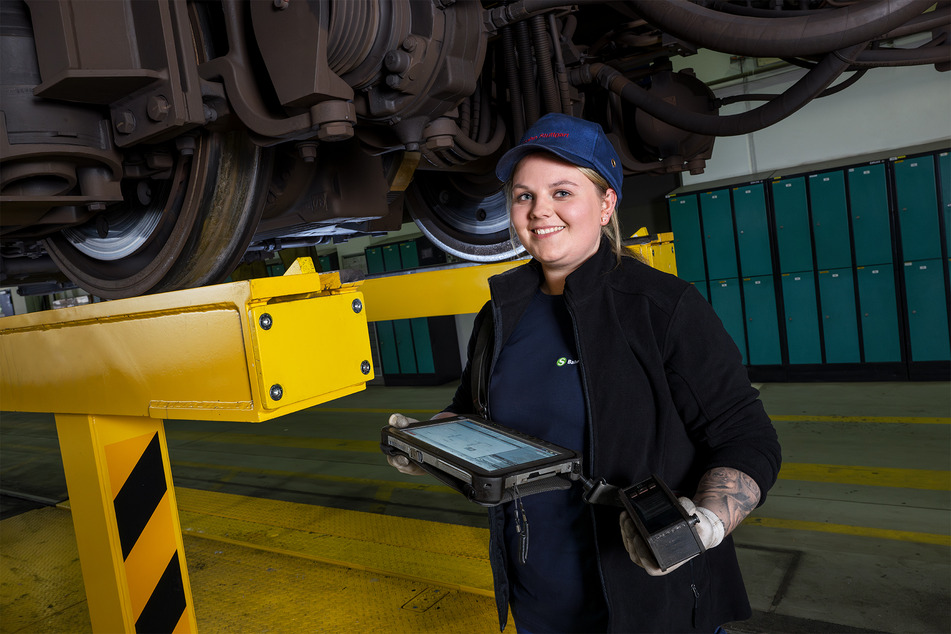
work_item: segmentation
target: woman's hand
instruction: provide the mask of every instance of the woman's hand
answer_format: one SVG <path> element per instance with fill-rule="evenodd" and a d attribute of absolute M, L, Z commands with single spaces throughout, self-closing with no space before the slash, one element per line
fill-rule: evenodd
<path fill-rule="evenodd" d="M 650 576 L 663 576 L 678 568 L 688 560 L 662 570 L 658 566 L 651 552 L 639 534 L 633 521 L 625 510 L 620 517 L 621 536 L 625 547 L 633 562 L 644 569 Z M 688 515 L 697 516 L 698 522 L 695 529 L 705 551 L 720 544 L 725 536 L 723 523 L 716 514 L 708 509 L 696 506 L 690 498 L 682 497 L 678 499 Z"/>
<path fill-rule="evenodd" d="M 404 455 L 392 456 L 387 455 L 387 459 L 388 463 L 402 473 L 410 475 L 422 475 L 426 473 L 424 469 Z M 388 424 L 393 427 L 400 428 L 404 428 L 411 424 L 419 421 L 399 413 L 394 413 L 389 417 Z"/>

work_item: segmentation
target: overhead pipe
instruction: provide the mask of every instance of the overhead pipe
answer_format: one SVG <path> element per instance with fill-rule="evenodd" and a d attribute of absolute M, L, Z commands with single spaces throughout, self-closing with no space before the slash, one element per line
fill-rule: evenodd
<path fill-rule="evenodd" d="M 561 112 L 561 105 L 556 86 L 552 61 L 552 51 L 546 27 L 546 19 L 540 15 L 535 15 L 530 19 L 530 23 L 538 73 L 538 78 L 544 104 L 547 112 Z"/>
<path fill-rule="evenodd" d="M 572 73 L 577 83 L 592 83 L 597 81 L 605 88 L 653 116 L 668 124 L 690 132 L 711 136 L 733 136 L 747 134 L 771 126 L 796 112 L 825 90 L 842 72 L 848 68 L 866 44 L 855 45 L 828 55 L 814 68 L 782 94 L 756 109 L 740 114 L 721 116 L 682 110 L 659 98 L 627 79 L 618 71 L 602 63 L 586 65 Z"/>
<path fill-rule="evenodd" d="M 535 65 L 532 50 L 530 36 L 527 24 L 523 21 L 515 23 L 516 51 L 517 49 L 519 78 L 522 86 L 526 125 L 531 126 L 540 117 L 540 109 L 534 74 Z"/>
<path fill-rule="evenodd" d="M 846 48 L 875 39 L 917 17 L 934 4 L 934 0 L 867 0 L 848 7 L 809 15 L 777 18 L 761 18 L 727 14 L 697 5 L 687 0 L 628 0 L 629 4 L 635 12 L 655 27 L 695 45 L 721 52 L 754 57 L 791 57 L 821 54 Z"/>
<path fill-rule="evenodd" d="M 507 26 L 501 30 L 503 63 L 505 71 L 505 77 L 509 93 L 509 102 L 513 127 L 514 142 L 518 142 L 526 129 L 522 103 L 523 101 L 518 75 L 518 69 L 515 57 L 515 49 L 513 27 Z"/>

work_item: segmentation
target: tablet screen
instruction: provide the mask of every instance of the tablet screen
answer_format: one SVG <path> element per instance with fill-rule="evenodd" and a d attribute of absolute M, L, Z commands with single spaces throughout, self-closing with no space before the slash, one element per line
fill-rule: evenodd
<path fill-rule="evenodd" d="M 559 455 L 555 452 L 500 433 L 467 420 L 461 420 L 414 428 L 407 428 L 402 431 L 410 435 L 487 471 L 493 471 L 528 463 Z"/>

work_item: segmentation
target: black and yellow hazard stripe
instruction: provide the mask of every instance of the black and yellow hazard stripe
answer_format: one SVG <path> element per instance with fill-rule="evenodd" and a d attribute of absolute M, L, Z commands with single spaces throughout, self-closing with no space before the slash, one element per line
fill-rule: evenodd
<path fill-rule="evenodd" d="M 177 546 L 176 531 L 177 527 L 158 432 L 128 439 L 105 447 L 113 495 L 113 503 L 136 631 L 142 633 L 174 632 L 187 629 L 186 596 L 183 578 L 183 558 Z"/>

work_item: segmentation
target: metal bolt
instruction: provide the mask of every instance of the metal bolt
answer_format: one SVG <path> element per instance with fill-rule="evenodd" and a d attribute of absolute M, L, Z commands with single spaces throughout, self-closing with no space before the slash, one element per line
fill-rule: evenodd
<path fill-rule="evenodd" d="M 317 154 L 317 144 L 313 143 L 301 143 L 297 146 L 300 157 L 307 163 L 312 163 L 315 161 Z"/>
<path fill-rule="evenodd" d="M 371 369 L 371 365 L 369 361 L 368 360 L 364 360 L 361 364 L 361 370 L 364 375 L 368 375 L 370 373 Z"/>
<path fill-rule="evenodd" d="M 125 110 L 116 114 L 114 125 L 117 131 L 121 134 L 131 134 L 136 129 L 136 120 L 134 115 L 130 110 Z"/>
<path fill-rule="evenodd" d="M 153 95 L 148 99 L 147 112 L 149 119 L 155 122 L 160 122 L 166 119 L 170 109 L 170 105 L 166 97 L 159 95 Z"/>
<path fill-rule="evenodd" d="M 358 298 L 359 299 L 354 299 L 352 303 L 352 308 L 355 313 L 359 313 L 361 312 L 363 308 L 362 301 Z"/>
<path fill-rule="evenodd" d="M 264 330 L 269 330 L 273 324 L 273 320 L 271 314 L 265 313 L 260 316 L 259 321 L 260 326 Z"/>
<path fill-rule="evenodd" d="M 283 393 L 283 389 L 280 384 L 276 384 L 270 387 L 269 393 L 272 400 L 277 401 L 282 399 Z"/>
<path fill-rule="evenodd" d="M 287 8 L 290 0 L 273 0 L 273 4 L 275 8 L 279 10 L 283 10 Z"/>

